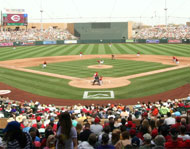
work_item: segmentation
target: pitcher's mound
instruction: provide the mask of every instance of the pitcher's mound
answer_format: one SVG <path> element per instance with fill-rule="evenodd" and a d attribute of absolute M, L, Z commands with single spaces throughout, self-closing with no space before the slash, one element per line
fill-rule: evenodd
<path fill-rule="evenodd" d="M 91 65 L 89 66 L 88 67 L 88 68 L 99 69 L 106 69 L 114 67 L 111 65 Z"/>
<path fill-rule="evenodd" d="M 94 78 L 92 78 L 76 79 L 69 82 L 69 85 L 79 88 L 83 88 L 96 89 L 111 88 L 115 88 L 129 85 L 131 82 L 129 80 L 122 78 L 115 78 L 107 77 L 103 77 L 103 84 L 101 85 L 96 85 L 98 84 L 92 85 L 93 79 Z"/>

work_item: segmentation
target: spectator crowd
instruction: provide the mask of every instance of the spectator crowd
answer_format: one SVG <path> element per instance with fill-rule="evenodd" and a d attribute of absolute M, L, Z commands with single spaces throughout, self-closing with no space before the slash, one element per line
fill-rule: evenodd
<path fill-rule="evenodd" d="M 170 39 L 190 39 L 190 27 L 188 26 L 182 25 L 178 26 L 174 26 L 170 25 L 166 27 L 159 26 L 161 27 L 153 27 L 143 28 L 135 31 L 135 35 L 134 33 L 133 38 L 138 39 L 161 39 L 165 38 Z"/>
<path fill-rule="evenodd" d="M 25 101 L 21 102 L 13 101 L 2 97 L 0 101 L 0 118 L 7 118 L 8 125 L 2 130 L 2 136 L 0 139 L 0 148 L 4 148 L 45 149 L 63 149 L 61 148 L 70 149 L 112 149 L 137 148 L 142 149 L 183 148 L 190 148 L 190 124 L 186 115 L 188 111 L 187 109 L 184 113 L 179 109 L 182 108 L 190 109 L 190 96 L 184 99 L 179 99 L 163 101 L 143 103 L 138 102 L 137 104 L 132 106 L 119 104 L 117 105 L 112 104 L 102 105 L 84 105 L 78 104 L 78 105 L 58 107 L 52 104 L 46 105 L 31 101 L 29 102 Z"/>
<path fill-rule="evenodd" d="M 21 29 L 17 31 L 12 30 L 10 31 L 0 31 L 0 42 L 13 42 L 22 41 L 20 42 L 29 41 L 44 41 L 53 40 L 51 41 L 57 40 L 76 39 L 76 37 L 71 34 L 68 30 L 64 29 L 55 29 L 51 27 L 47 28 L 49 29 L 39 30 L 41 29 L 32 28 L 27 30 L 23 29 Z"/>

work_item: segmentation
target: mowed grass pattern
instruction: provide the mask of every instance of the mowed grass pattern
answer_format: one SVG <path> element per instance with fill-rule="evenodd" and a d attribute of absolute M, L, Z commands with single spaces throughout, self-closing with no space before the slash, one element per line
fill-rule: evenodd
<path fill-rule="evenodd" d="M 64 55 L 77 55 L 81 52 L 86 55 L 97 54 L 135 54 L 139 51 L 141 54 L 152 55 L 160 55 L 177 56 L 190 57 L 190 45 L 182 44 L 112 44 L 111 48 L 106 44 L 77 44 L 75 45 L 57 45 L 39 46 L 17 47 L 15 51 L 10 47 L 0 48 L 0 61 L 16 59 L 20 59 L 34 57 L 59 56 Z M 82 99 L 83 94 L 86 89 L 80 89 L 72 87 L 68 85 L 69 80 L 62 79 L 51 77 L 41 75 L 18 71 L 2 68 L 0 68 L 0 81 L 14 87 L 39 95 L 58 98 L 67 99 Z M 129 80 L 132 82 L 129 86 L 112 89 L 114 91 L 116 99 L 123 99 L 146 96 L 151 95 L 162 92 L 179 87 L 185 84 L 190 83 L 190 68 L 182 68 L 184 69 L 175 70 L 171 71 L 137 78 Z M 112 61 L 105 59 L 105 63 L 109 62 L 112 65 L 114 65 L 114 69 L 97 70 L 104 76 L 109 76 L 116 77 L 128 75 L 159 69 L 165 68 L 170 66 L 158 64 L 159 63 L 139 62 L 133 62 L 124 60 Z M 87 73 L 86 65 L 97 64 L 96 59 L 95 60 L 77 61 L 60 63 L 52 64 L 48 64 L 46 71 L 65 75 L 81 77 L 91 77 L 96 70 L 89 69 Z M 42 71 L 40 66 L 32 69 L 36 69 Z M 121 65 L 123 69 L 118 69 Z M 73 67 L 72 71 L 69 67 Z M 110 75 L 111 72 L 114 75 Z"/>
<path fill-rule="evenodd" d="M 104 60 L 104 65 L 110 65 L 114 67 L 107 69 L 89 69 L 88 66 L 94 65 L 98 65 L 98 59 L 87 59 L 89 60 L 84 60 L 72 61 L 68 62 L 56 63 L 48 64 L 48 65 L 45 69 L 41 66 L 33 67 L 28 68 L 30 69 L 58 74 L 76 77 L 84 78 L 93 76 L 95 72 L 97 72 L 104 77 L 119 77 L 131 75 L 146 72 L 161 69 L 170 67 L 174 67 L 170 65 L 164 65 L 160 63 L 146 62 L 140 61 L 122 60 L 116 59 L 118 60 L 105 59 L 101 59 Z"/>
<path fill-rule="evenodd" d="M 112 44 L 112 45 L 111 49 L 107 44 L 75 44 L 71 45 L 58 45 L 38 46 L 27 46 L 17 47 L 14 51 L 12 47 L 10 47 L 0 48 L 0 61 L 7 60 L 15 59 L 19 59 L 35 57 L 57 56 L 68 55 L 79 55 L 80 52 L 84 52 L 82 53 L 86 55 L 105 54 L 135 54 L 139 51 L 141 54 L 152 55 L 160 55 L 177 56 L 190 57 L 190 45 L 186 44 Z"/>

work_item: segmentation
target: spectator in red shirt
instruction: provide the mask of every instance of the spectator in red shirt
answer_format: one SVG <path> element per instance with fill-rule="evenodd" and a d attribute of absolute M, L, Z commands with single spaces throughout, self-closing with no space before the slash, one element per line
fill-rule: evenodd
<path fill-rule="evenodd" d="M 172 139 L 171 141 L 167 141 L 165 144 L 165 148 L 167 149 L 172 148 L 177 149 L 181 148 L 185 148 L 186 147 L 186 143 L 182 141 L 177 139 L 178 137 L 178 131 L 174 128 L 172 128 L 170 132 Z"/>
<path fill-rule="evenodd" d="M 181 117 L 177 116 L 179 117 L 176 117 L 176 124 L 174 124 L 170 127 L 173 128 L 177 128 L 175 129 L 179 132 L 181 124 Z"/>

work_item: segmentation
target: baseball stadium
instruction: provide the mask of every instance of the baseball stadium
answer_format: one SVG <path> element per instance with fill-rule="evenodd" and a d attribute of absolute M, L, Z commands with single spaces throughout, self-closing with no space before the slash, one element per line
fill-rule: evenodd
<path fill-rule="evenodd" d="M 40 120 L 46 121 L 44 113 L 49 113 L 47 120 L 51 121 L 51 118 L 62 120 L 58 115 L 62 112 L 68 111 L 72 116 L 72 114 L 83 124 L 87 121 L 94 121 L 89 124 L 92 132 L 98 135 L 103 131 L 103 126 L 100 133 L 91 129 L 92 124 L 107 119 L 110 121 L 111 114 L 115 121 L 116 115 L 118 115 L 119 123 L 123 117 L 121 113 L 124 111 L 128 113 L 124 119 L 130 118 L 126 124 L 126 129 L 131 136 L 131 142 L 135 137 L 131 135 L 132 126 L 128 129 L 132 116 L 136 134 L 138 139 L 145 143 L 137 146 L 144 146 L 148 135 L 152 135 L 153 129 L 149 132 L 144 133 L 136 125 L 141 126 L 140 121 L 152 116 L 156 117 L 157 119 L 173 115 L 175 122 L 168 125 L 171 134 L 174 124 L 179 131 L 182 129 L 176 126 L 178 120 L 176 117 L 184 118 L 189 121 L 190 95 L 190 22 L 186 21 L 185 24 L 173 24 L 168 23 L 166 0 L 165 1 L 165 23 L 152 25 L 145 24 L 134 21 L 96 21 L 56 23 L 51 22 L 45 23 L 42 16 L 45 10 L 40 10 L 41 15 L 40 22 L 29 22 L 30 14 L 23 9 L 2 9 L 1 14 L 0 51 L 0 119 L 1 123 L 0 128 L 0 137 L 3 137 L 2 133 L 6 129 L 1 129 L 8 125 L 15 120 L 20 123 L 24 123 L 23 118 L 20 122 L 16 117 L 24 115 L 29 119 L 33 117 L 36 121 L 36 129 Z M 187 139 L 190 141 L 190 135 L 189 138 L 182 141 L 181 148 L 189 147 Z M 119 149 L 123 149 L 117 142 L 110 144 Z M 81 146 L 80 142 L 76 143 L 75 140 L 73 146 L 79 145 L 79 149 L 86 148 Z M 165 140 L 164 148 L 171 147 L 167 140 Z M 122 132 L 121 124 L 117 127 L 114 125 L 113 132 L 117 128 Z M 160 110 L 157 116 L 151 113 L 156 109 Z M 166 107 L 167 103 L 167 112 L 161 111 L 162 107 Z M 53 130 L 53 125 L 51 130 L 59 134 L 63 131 Z M 186 130 L 186 134 L 190 134 L 190 126 Z M 44 130 L 40 133 L 44 135 L 46 127 L 44 122 Z M 40 147 L 44 147 L 42 141 L 36 141 L 40 143 Z M 148 18 L 151 20 L 157 17 L 155 12 L 155 16 Z M 32 145 L 38 147 L 35 140 Z M 12 107 L 9 112 L 6 107 Z M 86 119 L 87 115 L 90 116 L 90 120 Z M 58 147 L 55 140 L 54 146 Z M 55 105 L 57 109 L 52 110 Z M 104 111 L 107 115 L 103 116 Z M 14 120 L 9 121 L 10 117 Z M 134 147 L 133 143 L 129 144 Z M 15 113 L 11 111 L 15 109 Z M 85 115 L 85 119 L 81 118 Z M 141 136 L 137 135 L 141 132 Z M 61 141 L 57 138 L 57 142 Z"/>
<path fill-rule="evenodd" d="M 182 42 L 189 42 L 189 40 L 165 39 L 128 39 L 131 35 L 131 26 L 130 22 L 125 23 L 121 22 L 115 23 L 85 23 L 67 24 L 73 38 L 81 38 L 77 40 L 32 41 L 21 41 L 13 42 L 13 47 L 1 47 L 1 55 L 0 59 L 1 73 L 1 89 L 7 90 L 11 90 L 11 93 L 7 94 L 10 98 L 18 100 L 38 100 L 41 102 L 53 103 L 57 105 L 65 104 L 82 103 L 88 104 L 92 103 L 121 103 L 134 104 L 138 101 L 156 101 L 161 99 L 176 98 L 181 98 L 187 96 L 189 91 L 189 84 L 190 78 L 189 74 L 190 68 L 189 69 L 190 62 L 189 53 L 190 45 Z M 102 85 L 92 85 L 93 80 L 93 76 L 95 72 L 103 76 Z M 47 67 L 42 67 L 45 60 L 47 63 Z M 173 57 L 177 58 L 179 63 L 174 62 Z M 104 60 L 103 64 L 98 63 L 99 60 Z M 114 59 L 111 58 L 114 54 Z"/>

